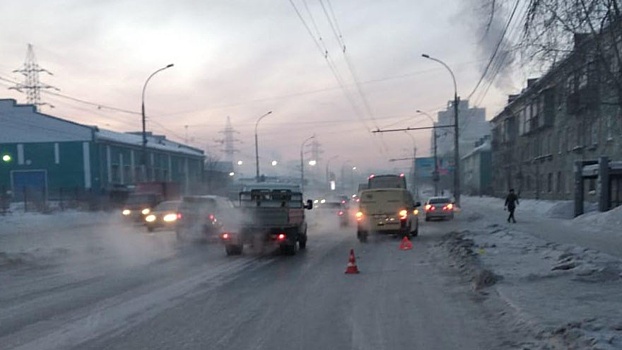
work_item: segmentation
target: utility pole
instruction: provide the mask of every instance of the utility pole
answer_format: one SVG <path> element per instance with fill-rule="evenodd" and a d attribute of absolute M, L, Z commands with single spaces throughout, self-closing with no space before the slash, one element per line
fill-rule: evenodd
<path fill-rule="evenodd" d="M 438 136 L 436 131 L 436 127 L 434 127 L 433 132 L 433 149 L 434 169 L 433 176 L 434 188 L 434 192 L 435 196 L 438 196 L 438 185 L 440 178 L 439 170 L 438 167 L 437 146 L 437 140 Z"/>
<path fill-rule="evenodd" d="M 458 116 L 459 106 L 459 98 L 456 91 L 454 97 L 454 145 L 455 149 L 454 156 L 454 199 L 457 206 L 460 206 L 460 197 L 461 193 L 460 184 L 460 164 L 459 141 L 459 120 Z M 453 78 L 453 72 L 452 75 Z"/>

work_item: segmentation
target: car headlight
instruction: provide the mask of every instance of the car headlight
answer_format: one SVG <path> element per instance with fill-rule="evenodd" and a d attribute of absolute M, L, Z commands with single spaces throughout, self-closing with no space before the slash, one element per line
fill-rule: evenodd
<path fill-rule="evenodd" d="M 418 209 L 414 209 L 413 212 L 414 215 L 418 215 L 419 214 L 419 210 Z"/>
<path fill-rule="evenodd" d="M 146 215 L 150 213 L 150 209 L 148 208 L 143 209 L 141 212 L 143 215 Z"/>
<path fill-rule="evenodd" d="M 177 214 L 174 214 L 170 213 L 172 214 L 167 214 L 163 217 L 163 221 L 168 222 L 173 222 L 177 220 Z"/>
<path fill-rule="evenodd" d="M 156 220 L 156 216 L 152 214 L 147 216 L 146 215 L 145 221 L 148 222 L 154 222 Z"/>
<path fill-rule="evenodd" d="M 127 216 L 128 216 L 132 213 L 131 212 L 129 209 L 124 209 L 122 212 L 122 215 Z"/>

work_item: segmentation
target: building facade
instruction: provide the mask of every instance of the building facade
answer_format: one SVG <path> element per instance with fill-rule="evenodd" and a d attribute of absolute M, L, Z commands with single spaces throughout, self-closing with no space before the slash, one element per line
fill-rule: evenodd
<path fill-rule="evenodd" d="M 582 35 L 575 37 L 575 48 L 563 61 L 553 67 L 541 78 L 528 80 L 527 87 L 519 94 L 509 96 L 508 103 L 502 112 L 493 118 L 492 159 L 494 172 L 493 183 L 495 195 L 503 195 L 511 188 L 515 188 L 522 198 L 569 200 L 574 198 L 575 186 L 575 165 L 577 161 L 586 161 L 605 156 L 614 161 L 622 159 L 622 116 L 620 105 L 619 88 L 614 87 L 616 79 L 610 79 L 620 75 L 619 65 L 606 63 L 619 61 L 606 59 L 612 52 L 596 50 L 594 41 Z M 586 200 L 596 201 L 596 179 L 590 179 L 584 189 Z M 620 183 L 615 179 L 611 189 L 619 196 Z"/>
<path fill-rule="evenodd" d="M 492 195 L 492 169 L 491 152 L 490 137 L 486 137 L 475 144 L 475 148 L 470 152 L 461 158 L 461 170 L 462 190 L 464 194 L 476 196 L 487 195 Z"/>
<path fill-rule="evenodd" d="M 437 120 L 434 124 L 435 128 L 431 130 L 431 144 L 430 149 L 434 149 L 434 139 L 436 135 L 436 149 L 439 173 L 439 185 L 441 189 L 449 189 L 453 188 L 453 171 L 455 159 L 454 150 L 455 142 L 454 133 L 454 101 L 449 101 L 446 110 L 438 112 Z M 491 125 L 486 119 L 485 108 L 469 107 L 469 100 L 460 100 L 458 106 L 459 132 L 459 155 L 460 159 L 474 150 L 476 144 L 483 138 L 490 137 L 491 133 Z M 465 182 L 461 179 L 462 186 Z"/>
<path fill-rule="evenodd" d="M 27 197 L 45 200 L 80 194 L 106 194 L 116 189 L 130 187 L 137 182 L 152 181 L 170 181 L 179 182 L 183 191 L 190 192 L 199 186 L 203 176 L 204 151 L 168 140 L 163 136 L 149 134 L 145 154 L 142 149 L 142 133 L 119 133 L 73 122 L 37 112 L 34 106 L 17 104 L 14 99 L 0 100 L 0 152 L 4 160 L 0 165 L 0 188 L 5 195 L 9 190 L 14 200 L 21 201 Z"/>

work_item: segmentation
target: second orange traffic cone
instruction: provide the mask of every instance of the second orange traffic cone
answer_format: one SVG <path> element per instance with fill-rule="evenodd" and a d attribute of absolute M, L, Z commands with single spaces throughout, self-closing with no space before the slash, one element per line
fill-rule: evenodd
<path fill-rule="evenodd" d="M 401 250 L 409 250 L 413 248 L 412 242 L 409 240 L 407 236 L 404 236 L 404 237 L 401 242 L 399 248 Z"/>
<path fill-rule="evenodd" d="M 345 272 L 347 274 L 358 274 L 359 272 L 358 268 L 357 267 L 355 258 L 354 251 L 355 250 L 351 249 L 348 263 L 347 268 Z"/>

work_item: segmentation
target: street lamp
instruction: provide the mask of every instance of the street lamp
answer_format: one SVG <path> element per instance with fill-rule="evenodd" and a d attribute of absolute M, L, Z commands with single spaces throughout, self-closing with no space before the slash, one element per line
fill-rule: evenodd
<path fill-rule="evenodd" d="M 145 82 L 142 91 L 142 103 L 141 105 L 142 123 L 142 172 L 146 177 L 146 166 L 147 152 L 146 148 L 147 144 L 146 129 L 146 125 L 145 102 L 145 94 L 146 88 L 148 83 L 154 75 L 163 70 L 170 68 L 174 66 L 174 64 L 168 64 L 168 65 L 157 70 L 150 75 Z"/>
<path fill-rule="evenodd" d="M 300 160 L 301 180 L 301 192 L 304 192 L 304 152 L 303 154 L 304 145 L 309 141 L 315 138 L 315 134 L 302 142 L 300 149 Z"/>
<path fill-rule="evenodd" d="M 454 86 L 454 149 L 454 194 L 455 204 L 460 207 L 460 167 L 459 144 L 459 132 L 458 113 L 458 109 L 459 99 L 457 93 L 457 86 L 455 77 L 453 72 L 447 64 L 440 60 L 432 57 L 426 54 L 422 54 L 422 57 L 435 61 L 443 65 L 449 72 L 452 78 Z"/>
<path fill-rule="evenodd" d="M 437 140 L 438 136 L 437 134 L 435 122 L 433 118 L 427 113 L 420 110 L 415 111 L 428 117 L 432 121 L 433 125 L 433 146 L 434 168 L 433 176 L 434 188 L 434 195 L 438 197 L 438 183 L 440 179 L 439 174 L 438 168 L 437 149 Z"/>
<path fill-rule="evenodd" d="M 258 137 L 257 130 L 259 122 L 265 117 L 271 114 L 273 112 L 271 111 L 270 111 L 265 114 L 259 117 L 255 125 L 255 131 L 254 135 L 255 139 L 255 148 L 256 168 L 256 181 L 259 182 L 260 180 L 259 156 L 258 153 Z"/>

